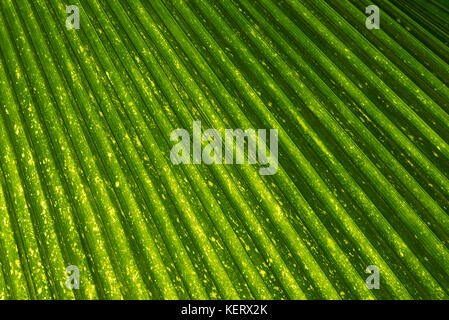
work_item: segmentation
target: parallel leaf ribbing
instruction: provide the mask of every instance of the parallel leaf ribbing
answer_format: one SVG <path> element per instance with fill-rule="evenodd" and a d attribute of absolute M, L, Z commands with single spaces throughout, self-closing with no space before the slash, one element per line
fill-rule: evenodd
<path fill-rule="evenodd" d="M 213 0 L 92 1 L 6 0 L 0 1 L 0 85 L 0 299 L 449 299 L 449 28 L 449 8 L 444 1 L 405 1 Z M 191 131 L 193 121 L 201 121 L 203 129 L 278 129 L 279 161 L 276 175 L 260 176 L 259 165 L 174 165 L 171 161 L 171 132 L 179 127 Z M 365 8 L 373 2 L 380 7 L 381 29 L 367 30 Z M 381 272 L 381 288 L 367 289 L 365 268 L 375 264 Z M 66 6 L 75 4 L 80 10 L 80 29 L 66 29 Z M 66 289 L 66 267 L 73 265 L 80 269 L 81 289 Z"/>

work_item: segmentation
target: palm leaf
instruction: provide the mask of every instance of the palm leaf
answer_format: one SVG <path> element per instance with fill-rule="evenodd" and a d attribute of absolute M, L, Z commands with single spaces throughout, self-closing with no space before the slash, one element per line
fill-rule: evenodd
<path fill-rule="evenodd" d="M 0 8 L 1 63 L 0 76 L 0 299 L 448 299 L 449 290 L 449 40 L 449 8 L 445 1 L 265 0 L 132 0 L 22 1 L 2 0 Z M 194 121 L 201 121 L 203 128 L 279 129 L 279 165 L 276 175 L 260 176 L 259 165 L 174 165 L 170 160 L 171 132 L 179 127 L 191 130 Z M 380 7 L 380 29 L 367 29 L 365 8 L 374 3 Z M 80 29 L 66 29 L 66 6 L 75 5 L 80 9 Z M 75 265 L 80 271 L 80 288 L 71 290 L 66 287 L 66 267 Z M 366 267 L 375 265 L 380 271 L 380 288 L 368 289 Z"/>

